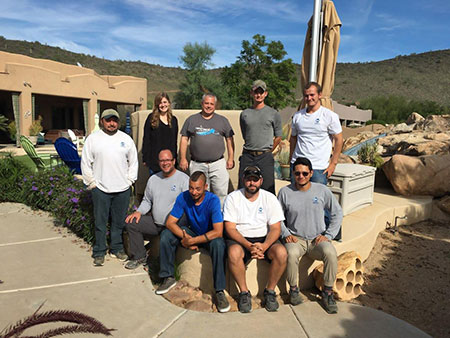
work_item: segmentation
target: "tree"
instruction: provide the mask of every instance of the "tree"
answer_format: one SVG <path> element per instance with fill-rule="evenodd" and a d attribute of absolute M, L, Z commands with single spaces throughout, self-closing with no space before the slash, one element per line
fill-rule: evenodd
<path fill-rule="evenodd" d="M 215 52 L 214 48 L 205 42 L 201 44 L 197 43 L 187 43 L 183 49 L 184 55 L 180 56 L 180 60 L 188 71 L 184 80 L 180 85 L 180 90 L 175 97 L 176 104 L 178 108 L 199 108 L 203 94 L 208 93 L 212 93 L 218 97 L 218 108 L 230 109 L 230 105 L 227 92 L 222 85 L 219 78 L 211 71 L 206 70 L 208 66 L 210 67 L 214 66 L 211 60 Z"/>
<path fill-rule="evenodd" d="M 295 103 L 295 94 L 296 82 L 295 66 L 290 58 L 285 58 L 287 54 L 281 41 L 274 41 L 268 42 L 264 35 L 258 35 L 253 36 L 254 41 L 251 44 L 248 40 L 243 40 L 242 45 L 242 49 L 236 62 L 229 67 L 225 67 L 221 74 L 222 83 L 227 87 L 230 97 L 230 101 L 234 102 L 241 108 L 245 108 L 252 104 L 251 98 L 249 93 L 252 82 L 257 79 L 261 79 L 265 81 L 268 87 L 268 95 L 265 102 L 276 109 L 281 109 L 291 104 Z"/>

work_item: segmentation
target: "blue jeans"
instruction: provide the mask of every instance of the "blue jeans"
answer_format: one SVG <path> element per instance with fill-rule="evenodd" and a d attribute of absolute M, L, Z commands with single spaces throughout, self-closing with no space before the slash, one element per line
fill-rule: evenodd
<path fill-rule="evenodd" d="M 125 220 L 129 204 L 131 188 L 129 188 L 123 192 L 113 193 L 106 193 L 95 187 L 92 191 L 92 195 L 94 211 L 95 227 L 95 242 L 93 248 L 93 257 L 102 256 L 106 255 L 107 247 L 106 238 L 109 216 L 111 216 L 110 237 L 111 237 L 110 250 L 111 253 L 116 253 L 124 250 L 123 245 L 122 233 L 125 226 Z"/>
<path fill-rule="evenodd" d="M 225 242 L 222 237 L 213 239 L 209 242 L 198 245 L 200 247 L 206 248 L 209 252 L 212 262 L 214 283 L 214 287 L 216 291 L 224 290 L 226 286 L 225 271 L 225 259 L 226 247 Z M 159 278 L 174 277 L 174 265 L 176 249 L 180 243 L 180 238 L 176 237 L 169 229 L 165 229 L 161 232 L 160 239 L 160 267 Z M 197 236 L 192 230 L 184 226 L 180 227 L 193 237 Z"/>

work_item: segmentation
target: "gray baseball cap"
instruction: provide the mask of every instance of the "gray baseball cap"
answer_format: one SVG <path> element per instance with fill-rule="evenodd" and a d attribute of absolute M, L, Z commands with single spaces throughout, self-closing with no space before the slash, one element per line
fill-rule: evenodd
<path fill-rule="evenodd" d="M 113 109 L 107 109 L 103 111 L 101 115 L 101 119 L 104 118 L 117 117 L 119 120 L 120 118 L 120 117 L 117 111 Z"/>
<path fill-rule="evenodd" d="M 257 89 L 257 88 L 261 88 L 265 91 L 267 91 L 267 87 L 265 82 L 259 79 L 257 80 L 255 80 L 252 85 L 252 89 L 253 91 Z"/>

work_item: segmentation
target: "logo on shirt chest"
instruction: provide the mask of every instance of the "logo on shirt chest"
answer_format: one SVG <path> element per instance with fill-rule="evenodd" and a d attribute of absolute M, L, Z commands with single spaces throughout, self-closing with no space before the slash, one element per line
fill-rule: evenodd
<path fill-rule="evenodd" d="M 125 148 L 125 142 L 121 141 L 120 143 L 120 147 Z"/>
<path fill-rule="evenodd" d="M 218 135 L 219 133 L 213 128 L 204 128 L 201 126 L 195 128 L 195 132 L 196 134 L 201 136 L 210 135 Z"/>
<path fill-rule="evenodd" d="M 172 186 L 170 190 L 172 191 L 176 191 L 176 185 L 175 184 L 173 185 Z"/>
<path fill-rule="evenodd" d="M 316 118 L 314 121 L 314 124 L 319 124 L 320 122 L 320 118 Z"/>
<path fill-rule="evenodd" d="M 259 207 L 258 210 L 258 214 L 263 214 L 263 210 L 264 211 L 262 207 Z"/>
<path fill-rule="evenodd" d="M 318 197 L 314 197 L 312 200 L 312 203 L 315 204 L 319 204 L 319 200 Z"/>

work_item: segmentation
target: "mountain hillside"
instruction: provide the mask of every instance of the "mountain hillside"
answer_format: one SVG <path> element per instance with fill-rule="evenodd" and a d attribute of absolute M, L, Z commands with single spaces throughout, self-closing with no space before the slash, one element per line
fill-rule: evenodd
<path fill-rule="evenodd" d="M 336 68 L 336 81 L 333 99 L 341 103 L 354 103 L 373 96 L 402 96 L 409 100 L 428 101 L 433 101 L 441 105 L 450 106 L 450 49 L 405 56 L 398 56 L 392 59 L 376 62 L 354 63 L 338 63 Z M 9 40 L 0 36 L 0 50 L 12 53 L 16 53 L 38 58 L 44 58 L 70 64 L 80 63 L 85 67 L 93 69 L 99 74 L 120 75 L 129 75 L 147 78 L 148 82 L 149 104 L 157 91 L 175 92 L 179 89 L 179 85 L 184 77 L 185 70 L 179 67 L 166 67 L 159 65 L 154 65 L 139 61 L 127 61 L 119 60 L 113 61 L 89 55 L 74 53 L 57 47 L 53 47 L 36 42 Z M 296 97 L 301 98 L 300 81 L 299 79 L 296 91 Z M 300 65 L 297 65 L 297 72 L 300 77 Z M 221 69 L 214 69 L 213 72 L 218 73 Z"/>

